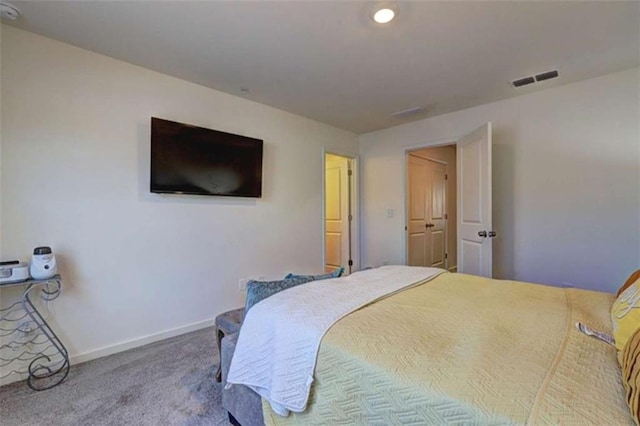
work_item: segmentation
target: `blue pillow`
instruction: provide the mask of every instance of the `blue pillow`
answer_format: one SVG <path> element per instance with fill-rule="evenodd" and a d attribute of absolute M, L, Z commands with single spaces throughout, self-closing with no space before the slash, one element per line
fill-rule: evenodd
<path fill-rule="evenodd" d="M 250 280 L 247 284 L 247 291 L 245 309 L 245 316 L 247 311 L 257 303 L 281 291 L 313 280 L 312 278 L 300 276 L 301 277 L 286 278 L 279 281 L 258 281 Z"/>
<path fill-rule="evenodd" d="M 332 272 L 324 274 L 316 275 L 298 275 L 290 273 L 285 276 L 285 279 L 298 278 L 306 277 L 312 280 L 320 280 L 340 277 L 343 273 L 345 268 L 343 267 L 339 267 Z"/>

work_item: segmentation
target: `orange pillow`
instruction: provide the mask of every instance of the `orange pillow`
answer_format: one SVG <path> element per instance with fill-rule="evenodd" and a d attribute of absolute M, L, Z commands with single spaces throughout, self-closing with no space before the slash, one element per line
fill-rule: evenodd
<path fill-rule="evenodd" d="M 622 374 L 622 379 L 626 392 L 626 401 L 629 407 L 632 417 L 638 426 L 640 423 L 640 328 L 630 337 L 625 346 L 620 358 Z"/>
<path fill-rule="evenodd" d="M 620 296 L 621 293 L 627 288 L 640 278 L 640 269 L 638 269 L 638 270 L 631 274 L 631 275 L 623 285 L 621 286 L 616 295 L 616 297 Z"/>

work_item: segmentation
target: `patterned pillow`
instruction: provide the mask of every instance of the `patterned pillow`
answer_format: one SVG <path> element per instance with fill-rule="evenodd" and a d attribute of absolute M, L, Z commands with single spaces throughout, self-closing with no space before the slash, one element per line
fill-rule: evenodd
<path fill-rule="evenodd" d="M 621 352 L 624 348 L 626 343 L 636 330 L 640 329 L 640 277 L 635 282 L 624 290 L 618 297 L 613 304 L 611 310 L 611 315 L 613 326 L 613 333 L 615 340 L 616 348 Z"/>
<path fill-rule="evenodd" d="M 624 387 L 626 391 L 626 400 L 633 418 L 637 424 L 640 424 L 640 328 L 632 334 L 619 358 L 622 372 L 622 379 Z"/>
<path fill-rule="evenodd" d="M 343 273 L 345 268 L 344 267 L 340 267 L 329 273 L 316 275 L 299 275 L 290 273 L 285 276 L 285 279 L 306 277 L 312 280 L 320 280 L 340 277 Z"/>
<path fill-rule="evenodd" d="M 313 279 L 308 277 L 291 277 L 293 278 L 288 278 L 278 281 L 260 281 L 250 280 L 247 284 L 247 291 L 245 309 L 245 315 L 253 305 L 283 290 L 308 282 L 313 281 Z"/>

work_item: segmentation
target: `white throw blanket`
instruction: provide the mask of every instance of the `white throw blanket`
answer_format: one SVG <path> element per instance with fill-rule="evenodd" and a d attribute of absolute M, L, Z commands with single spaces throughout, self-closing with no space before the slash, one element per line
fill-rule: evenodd
<path fill-rule="evenodd" d="M 362 307 L 408 287 L 414 286 L 446 271 L 435 268 L 396 266 L 387 266 L 355 273 L 346 277 L 310 282 L 278 293 L 258 303 L 251 308 L 244 319 L 227 379 L 228 385 L 241 384 L 248 386 L 268 401 L 276 413 L 285 417 L 290 411 L 301 412 L 306 408 L 321 339 L 331 326 L 343 317 Z"/>

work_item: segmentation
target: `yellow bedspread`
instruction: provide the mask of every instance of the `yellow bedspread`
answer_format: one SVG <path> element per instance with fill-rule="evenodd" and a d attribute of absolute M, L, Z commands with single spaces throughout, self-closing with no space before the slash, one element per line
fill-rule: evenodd
<path fill-rule="evenodd" d="M 284 418 L 276 416 L 263 401 L 266 424 L 441 424 L 446 423 L 517 424 L 631 424 L 614 348 L 578 332 L 575 328 L 575 321 L 581 321 L 601 331 L 612 332 L 608 312 L 615 296 L 603 293 L 489 279 L 459 274 L 444 274 L 433 280 L 390 297 L 355 312 L 336 323 L 325 336 L 320 348 L 312 390 L 307 411 Z"/>

